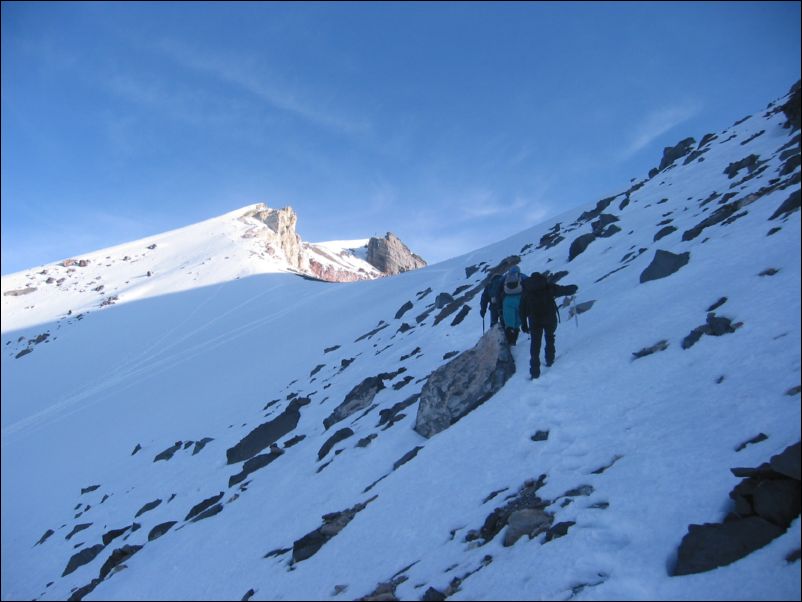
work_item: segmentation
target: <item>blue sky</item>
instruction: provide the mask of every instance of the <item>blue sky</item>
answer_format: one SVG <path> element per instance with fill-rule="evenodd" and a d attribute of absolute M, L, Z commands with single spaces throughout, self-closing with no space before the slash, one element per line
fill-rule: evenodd
<path fill-rule="evenodd" d="M 562 211 L 621 191 L 658 164 L 664 146 L 722 129 L 784 95 L 800 75 L 800 2 L 451 3 L 140 3 L 2 2 L 2 274 L 6 274 L 201 221 L 251 203 L 294 207 L 299 216 L 298 231 L 306 241 L 363 238 L 391 230 L 432 263 L 499 240 Z"/>

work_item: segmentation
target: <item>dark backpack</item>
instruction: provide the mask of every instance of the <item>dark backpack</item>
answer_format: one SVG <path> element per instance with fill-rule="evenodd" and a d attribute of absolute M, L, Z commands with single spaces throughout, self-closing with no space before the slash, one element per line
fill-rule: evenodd
<path fill-rule="evenodd" d="M 524 289 L 523 303 L 528 314 L 536 321 L 543 322 L 560 321 L 559 310 L 550 285 L 546 277 L 539 273 L 535 273 L 525 282 Z"/>

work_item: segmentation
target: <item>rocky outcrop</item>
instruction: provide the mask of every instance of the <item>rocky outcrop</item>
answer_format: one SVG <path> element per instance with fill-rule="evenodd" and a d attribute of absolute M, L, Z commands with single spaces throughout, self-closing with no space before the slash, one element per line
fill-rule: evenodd
<path fill-rule="evenodd" d="M 708 571 L 718 567 L 727 565 L 761 548 L 786 531 L 796 517 L 800 516 L 802 497 L 800 493 L 800 443 L 796 443 L 757 468 L 732 468 L 733 475 L 746 478 L 729 493 L 735 507 L 721 524 L 690 525 L 678 551 L 677 562 L 672 575 L 684 575 Z"/>
<path fill-rule="evenodd" d="M 683 140 L 673 147 L 665 147 L 661 161 L 658 170 L 661 171 L 673 163 L 678 159 L 690 153 L 696 142 L 694 138 L 690 137 Z"/>
<path fill-rule="evenodd" d="M 443 366 L 432 372 L 422 390 L 414 430 L 427 438 L 449 427 L 495 394 L 506 382 L 515 371 L 515 364 L 501 328 L 497 326 L 488 330 L 481 338 L 475 347 L 462 353 Z"/>
<path fill-rule="evenodd" d="M 389 231 L 384 238 L 372 237 L 368 243 L 367 261 L 383 273 L 389 275 L 393 275 L 427 266 L 425 260 L 415 254 L 397 237 Z"/>
<path fill-rule="evenodd" d="M 797 81 L 791 89 L 788 96 L 788 100 L 782 105 L 781 109 L 788 119 L 785 126 L 795 130 L 800 129 L 801 122 L 802 98 L 802 93 L 800 90 L 800 81 Z"/>
<path fill-rule="evenodd" d="M 275 254 L 278 249 L 285 257 L 290 266 L 300 271 L 306 271 L 306 267 L 302 254 L 301 238 L 296 232 L 297 215 L 291 207 L 285 207 L 281 209 L 273 209 L 261 204 L 254 209 L 246 213 L 242 218 L 254 218 L 268 227 L 263 229 L 251 231 L 251 235 L 264 240 L 269 253 Z"/>

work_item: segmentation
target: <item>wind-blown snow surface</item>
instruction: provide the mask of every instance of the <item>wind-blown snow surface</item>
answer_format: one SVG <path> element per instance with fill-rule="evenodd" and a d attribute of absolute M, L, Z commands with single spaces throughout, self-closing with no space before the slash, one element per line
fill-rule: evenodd
<path fill-rule="evenodd" d="M 93 580 L 112 552 L 125 544 L 144 546 L 84 599 L 239 599 L 252 589 L 253 600 L 355 599 L 396 576 L 398 599 L 420 599 L 430 586 L 444 591 L 455 577 L 463 580 L 453 599 L 800 599 L 800 563 L 785 560 L 800 544 L 799 517 L 785 534 L 743 560 L 707 573 L 671 578 L 668 572 L 689 524 L 722 521 L 728 510 L 728 493 L 738 481 L 729 468 L 759 465 L 800 439 L 800 211 L 769 219 L 799 183 L 761 195 L 734 220 L 709 226 L 688 242 L 681 235 L 710 216 L 728 191 L 743 199 L 781 177 L 780 149 L 796 134 L 782 128 L 783 114 L 757 115 L 708 141 L 703 159 L 673 166 L 614 199 L 604 212 L 617 216 L 620 232 L 594 241 L 569 263 L 569 245 L 592 226 L 575 211 L 469 255 L 392 278 L 349 284 L 322 284 L 285 273 L 245 274 L 231 238 L 216 248 L 214 232 L 225 220 L 209 224 L 209 237 L 162 237 L 171 259 L 118 295 L 120 302 L 97 309 L 98 292 L 3 296 L 2 417 L 2 598 L 64 599 Z M 518 370 L 499 393 L 445 431 L 427 440 L 413 431 L 416 403 L 389 428 L 379 427 L 379 412 L 411 397 L 449 352 L 470 349 L 482 332 L 477 293 L 464 320 L 452 327 L 456 311 L 435 325 L 434 297 L 441 291 L 463 296 L 486 277 L 488 268 L 517 253 L 523 270 L 569 271 L 559 282 L 579 285 L 578 303 L 595 300 L 591 310 L 569 320 L 567 308 L 557 332 L 557 362 L 536 381 L 527 380 L 528 336 L 512 349 Z M 550 501 L 556 522 L 575 521 L 564 537 L 543 544 L 543 536 L 502 547 L 500 534 L 484 546 L 464 538 L 511 494 L 543 473 L 547 479 L 537 495 Z M 294 393 L 309 398 L 296 428 L 278 440 L 285 453 L 238 485 L 227 485 L 243 464 L 227 465 L 226 452 L 257 426 L 282 414 Z M 312 557 L 292 565 L 287 547 L 322 525 L 322 517 L 376 497 Z M 323 421 L 364 378 L 401 369 L 367 408 L 324 431 Z M 724 296 L 715 314 L 744 324 L 728 335 L 703 337 L 686 350 L 680 342 L 705 320 L 708 308 Z M 639 277 L 658 250 L 690 254 L 689 263 L 669 277 L 640 284 Z M 110 542 L 92 561 L 61 577 L 71 556 L 134 522 L 142 526 Z M 184 522 L 191 507 L 223 491 L 221 513 L 196 522 Z M 730 179 L 724 169 L 753 153 L 768 164 L 745 182 L 746 168 Z M 191 258 L 205 258 L 206 276 L 189 284 L 180 266 Z M 355 432 L 318 461 L 323 442 L 344 426 Z M 632 354 L 663 339 L 668 349 L 636 360 Z M 103 279 L 131 279 L 118 262 L 102 271 Z M 540 241 L 558 222 L 565 239 L 551 247 Z M 25 273 L 2 279 L 3 292 L 25 286 Z M 148 542 L 152 527 L 177 520 L 167 534 Z M 153 458 L 180 440 L 181 448 L 167 462 Z M 666 219 L 678 230 L 653 241 Z M 119 253 L 142 253 L 149 240 L 134 243 Z M 393 470 L 394 463 L 419 446 L 415 458 Z M 587 494 L 565 498 L 565 492 L 585 485 Z M 761 432 L 767 440 L 735 449 Z M 398 318 L 393 317 L 407 300 L 415 306 Z M 145 504 L 159 499 L 160 505 L 135 517 Z M 198 454 L 190 443 L 213 438 Z M 546 441 L 532 441 L 535 431 L 550 431 Z M 363 448 L 355 444 L 372 434 L 378 435 Z M 91 525 L 68 538 L 76 524 Z"/>

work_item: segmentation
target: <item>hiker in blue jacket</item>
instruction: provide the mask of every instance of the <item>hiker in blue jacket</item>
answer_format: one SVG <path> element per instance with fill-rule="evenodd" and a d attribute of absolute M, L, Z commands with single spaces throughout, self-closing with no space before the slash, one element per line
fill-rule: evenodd
<path fill-rule="evenodd" d="M 505 276 L 504 280 L 502 306 L 502 315 L 504 328 L 507 341 L 510 345 L 515 345 L 519 334 L 519 330 L 521 326 L 521 321 L 519 311 L 523 289 L 522 284 L 521 272 L 518 266 L 512 266 Z"/>
<path fill-rule="evenodd" d="M 491 320 L 490 327 L 494 326 L 498 322 L 501 312 L 501 306 L 503 290 L 504 276 L 500 274 L 495 274 L 488 282 L 485 287 L 481 296 L 480 305 L 480 316 L 484 319 L 489 306 L 490 312 Z"/>

